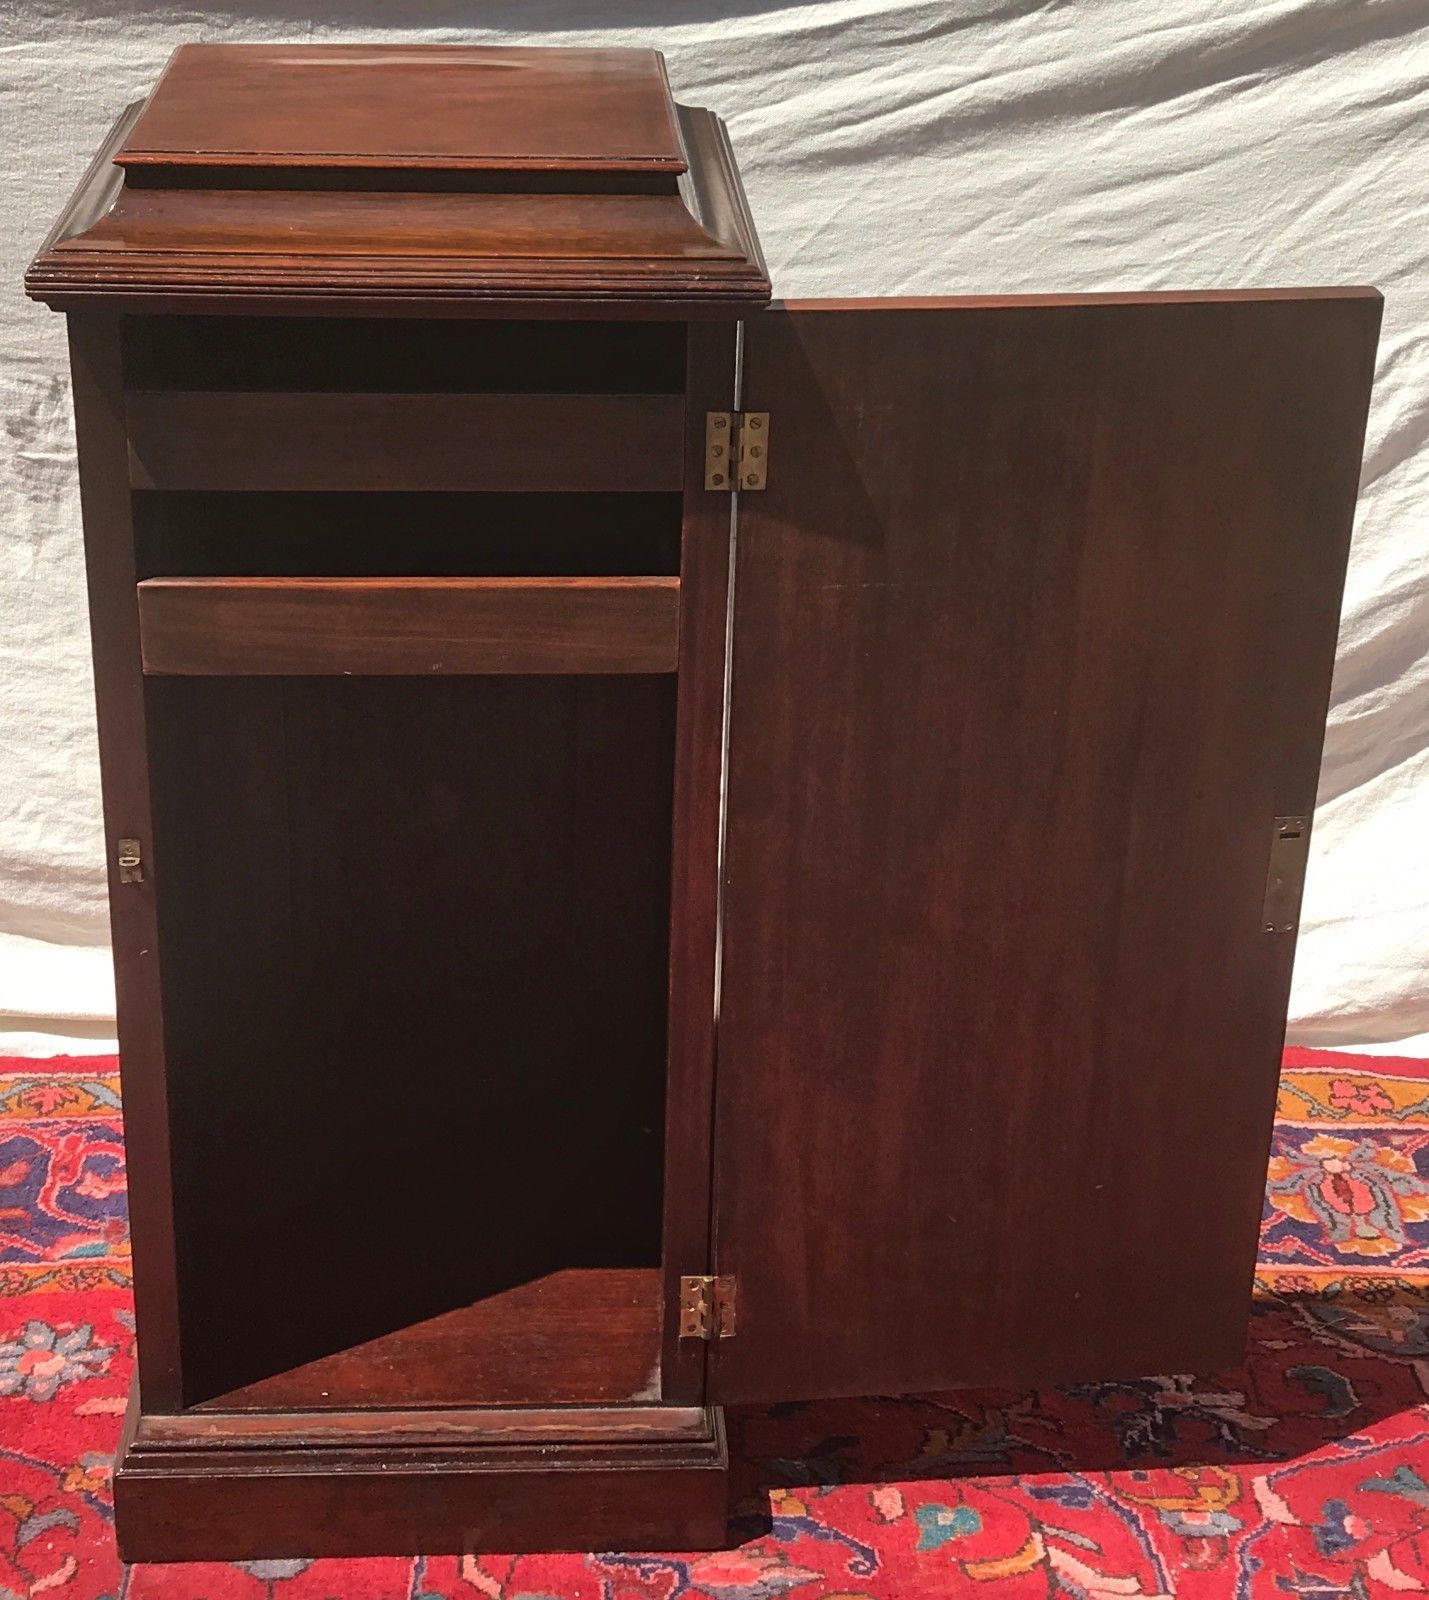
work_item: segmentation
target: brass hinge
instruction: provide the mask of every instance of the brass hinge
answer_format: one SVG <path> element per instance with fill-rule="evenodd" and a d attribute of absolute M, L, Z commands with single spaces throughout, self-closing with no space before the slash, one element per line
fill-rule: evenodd
<path fill-rule="evenodd" d="M 705 485 L 706 490 L 758 492 L 765 489 L 767 479 L 770 413 L 707 412 L 706 419 Z"/>
<path fill-rule="evenodd" d="M 137 839 L 126 838 L 117 840 L 116 862 L 119 870 L 119 880 L 120 884 L 135 883 L 142 883 L 144 878 L 140 843 Z"/>
<path fill-rule="evenodd" d="M 707 1340 L 729 1338 L 735 1333 L 735 1278 L 731 1275 L 715 1276 L 685 1276 L 680 1279 L 680 1308 L 679 1337 Z"/>
<path fill-rule="evenodd" d="M 1296 928 L 1308 854 L 1310 819 L 1307 815 L 1276 817 L 1273 827 L 1262 916 L 1262 928 L 1265 933 L 1290 933 Z"/>

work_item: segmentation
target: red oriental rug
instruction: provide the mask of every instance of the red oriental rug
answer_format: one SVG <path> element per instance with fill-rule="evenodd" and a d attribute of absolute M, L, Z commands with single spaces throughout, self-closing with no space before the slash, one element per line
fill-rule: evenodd
<path fill-rule="evenodd" d="M 729 1418 L 736 1461 L 735 1548 L 714 1554 L 435 1557 L 120 1568 L 114 1552 L 107 1477 L 128 1387 L 132 1340 L 118 1082 L 112 1059 L 0 1060 L 0 1600 L 49 1594 L 57 1600 L 554 1600 L 908 1600 L 936 1596 L 1270 1600 L 1413 1595 L 1429 1591 L 1429 1063 L 1288 1051 L 1266 1199 L 1259 1292 L 1246 1364 L 1233 1371 L 1027 1393 L 969 1392 L 742 1410 Z"/>

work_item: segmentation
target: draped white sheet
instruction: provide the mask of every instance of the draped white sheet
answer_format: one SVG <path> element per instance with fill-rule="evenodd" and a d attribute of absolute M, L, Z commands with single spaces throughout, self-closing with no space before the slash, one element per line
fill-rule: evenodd
<path fill-rule="evenodd" d="M 1292 1039 L 1359 1044 L 1429 1034 L 1429 584 L 1429 2 L 1420 0 L 826 0 L 765 7 L 737 0 L 401 4 L 357 0 L 308 12 L 274 0 L 230 7 L 7 0 L 0 21 L 0 393 L 0 1026 L 103 1032 L 112 1007 L 78 512 L 61 319 L 21 299 L 19 275 L 119 107 L 148 88 L 173 46 L 190 39 L 638 43 L 664 48 L 678 95 L 728 119 L 779 294 L 789 296 L 1376 283 L 1388 297 L 1293 997 Z"/>

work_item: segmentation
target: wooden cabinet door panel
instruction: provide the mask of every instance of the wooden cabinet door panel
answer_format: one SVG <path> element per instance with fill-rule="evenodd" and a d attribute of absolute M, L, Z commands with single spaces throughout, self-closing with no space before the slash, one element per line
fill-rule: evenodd
<path fill-rule="evenodd" d="M 715 1137 L 715 1271 L 736 1277 L 738 1332 L 711 1347 L 711 1398 L 725 1401 L 1202 1370 L 1237 1359 L 1246 1322 L 1294 939 L 1261 927 L 1273 819 L 1312 811 L 1380 307 L 1372 290 L 1038 300 L 795 304 L 746 323 L 744 405 L 771 414 L 768 489 L 739 503 Z"/>

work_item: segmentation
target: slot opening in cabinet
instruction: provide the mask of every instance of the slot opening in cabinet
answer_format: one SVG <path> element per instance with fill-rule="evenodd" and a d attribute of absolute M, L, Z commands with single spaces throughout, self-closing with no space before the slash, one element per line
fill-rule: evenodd
<path fill-rule="evenodd" d="M 681 508 L 678 494 L 614 493 L 402 493 L 170 491 L 134 495 L 138 577 L 350 577 L 673 576 L 679 573 Z"/>
<path fill-rule="evenodd" d="M 157 390 L 501 393 L 508 392 L 682 394 L 685 360 L 684 324 L 667 322 L 400 319 L 387 322 L 351 318 L 191 317 L 146 317 L 126 340 L 125 373 L 128 388 Z"/>

